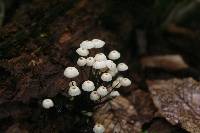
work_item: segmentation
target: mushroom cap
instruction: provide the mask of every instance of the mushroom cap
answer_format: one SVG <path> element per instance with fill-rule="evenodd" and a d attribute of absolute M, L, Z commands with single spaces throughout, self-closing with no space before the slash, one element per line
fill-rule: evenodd
<path fill-rule="evenodd" d="M 93 129 L 93 132 L 96 133 L 104 133 L 105 129 L 103 125 L 99 124 L 96 124 Z"/>
<path fill-rule="evenodd" d="M 77 60 L 77 64 L 80 66 L 85 66 L 87 62 L 87 60 L 83 57 L 81 57 Z"/>
<path fill-rule="evenodd" d="M 112 60 L 116 60 L 120 58 L 120 53 L 118 51 L 114 50 L 110 52 L 108 56 L 108 58 Z"/>
<path fill-rule="evenodd" d="M 95 86 L 93 82 L 89 80 L 85 81 L 84 81 L 82 85 L 82 89 L 85 91 L 88 91 L 89 92 L 94 90 L 95 88 Z"/>
<path fill-rule="evenodd" d="M 79 75 L 79 71 L 74 67 L 67 67 L 64 71 L 64 76 L 66 76 L 68 78 L 73 78 L 78 76 Z"/>
<path fill-rule="evenodd" d="M 54 102 L 50 99 L 44 99 L 42 102 L 42 104 L 43 108 L 48 109 L 53 107 L 54 106 Z"/>
<path fill-rule="evenodd" d="M 87 60 L 87 64 L 85 65 L 89 66 L 93 66 L 94 62 L 95 64 L 95 59 L 93 57 L 89 57 L 85 60 Z"/>
<path fill-rule="evenodd" d="M 81 94 L 81 90 L 76 86 L 71 86 L 68 91 L 68 94 L 71 96 L 76 96 Z"/>
<path fill-rule="evenodd" d="M 120 80 L 121 85 L 125 87 L 132 85 L 131 84 L 131 80 L 127 78 L 124 78 Z"/>
<path fill-rule="evenodd" d="M 106 62 L 106 66 L 111 70 L 115 70 L 116 68 L 116 64 L 111 60 L 106 60 L 108 61 L 104 61 Z"/>
<path fill-rule="evenodd" d="M 108 82 L 112 80 L 112 75 L 109 73 L 104 73 L 101 75 L 101 79 L 104 81 Z"/>
<path fill-rule="evenodd" d="M 93 39 L 92 42 L 94 44 L 94 48 L 102 48 L 105 44 L 105 42 L 99 39 Z"/>
<path fill-rule="evenodd" d="M 95 55 L 94 59 L 97 61 L 106 61 L 107 60 L 107 56 L 106 58 L 105 54 L 101 53 L 99 53 Z"/>
<path fill-rule="evenodd" d="M 95 63 L 94 61 L 93 68 L 96 69 L 102 69 L 106 67 L 105 61 L 96 61 Z"/>
<path fill-rule="evenodd" d="M 106 96 L 108 93 L 108 91 L 106 87 L 102 86 L 101 86 L 97 89 L 97 93 L 101 96 Z"/>
<path fill-rule="evenodd" d="M 77 49 L 76 52 L 81 56 L 88 56 L 89 52 L 88 49 L 82 48 L 81 47 Z"/>
<path fill-rule="evenodd" d="M 111 97 L 115 97 L 120 96 L 120 93 L 117 91 L 112 91 L 110 94 Z"/>
<path fill-rule="evenodd" d="M 99 100 L 100 96 L 97 91 L 92 91 L 90 95 L 90 99 L 93 101 L 95 101 Z"/>
<path fill-rule="evenodd" d="M 90 49 L 94 48 L 94 43 L 92 41 L 86 40 L 82 42 L 81 41 L 80 47 L 86 49 Z"/>
<path fill-rule="evenodd" d="M 117 66 L 118 71 L 124 71 L 128 70 L 128 66 L 124 63 L 119 63 Z"/>

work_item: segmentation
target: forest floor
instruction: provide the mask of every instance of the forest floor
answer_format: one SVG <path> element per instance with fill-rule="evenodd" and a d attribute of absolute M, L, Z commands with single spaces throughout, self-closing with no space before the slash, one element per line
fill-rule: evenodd
<path fill-rule="evenodd" d="M 74 51 L 82 41 L 97 38 L 104 40 L 108 49 L 116 49 L 120 51 L 123 59 L 129 66 L 129 73 L 133 78 L 133 85 L 128 89 L 124 89 L 120 90 L 122 96 L 112 102 L 116 107 L 114 111 L 116 115 L 109 117 L 105 124 L 107 125 L 115 124 L 117 120 L 123 121 L 123 126 L 116 124 L 116 129 L 121 128 L 119 133 L 139 133 L 143 132 L 156 133 L 200 133 L 200 127 L 200 56 L 199 52 L 200 48 L 199 31 L 200 26 L 197 17 L 200 13 L 195 10 L 200 4 L 196 1 L 190 2 L 186 1 L 182 2 L 172 0 L 156 2 L 151 3 L 146 0 L 142 1 L 138 0 L 132 1 L 127 0 L 123 1 L 87 0 L 56 0 L 52 1 L 46 0 L 21 0 L 17 1 L 13 0 L 9 0 L 0 3 L 5 9 L 4 13 L 1 12 L 0 17 L 2 23 L 0 29 L 0 132 L 12 133 L 45 132 L 43 133 L 72 132 L 91 132 L 85 127 L 92 127 L 90 124 L 86 126 L 80 122 L 84 117 L 80 119 L 70 116 L 62 107 L 64 101 L 63 90 L 67 86 L 69 81 L 64 78 L 63 71 L 66 67 L 74 63 Z M 50 97 L 56 100 L 57 104 L 54 110 L 45 112 L 40 105 L 41 100 L 46 97 Z M 104 119 L 101 115 L 102 109 L 95 114 L 94 118 L 99 120 Z M 112 132 L 114 129 L 107 128 L 107 132 Z M 110 112 L 107 110 L 103 110 L 105 114 Z M 79 123 L 78 127 L 76 124 L 77 120 Z M 130 128 L 131 132 L 125 129 Z M 120 113 L 117 109 L 121 109 Z"/>

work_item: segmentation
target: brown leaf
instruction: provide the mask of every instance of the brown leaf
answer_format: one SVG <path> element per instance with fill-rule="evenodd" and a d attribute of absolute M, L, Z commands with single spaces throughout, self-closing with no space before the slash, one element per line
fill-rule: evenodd
<path fill-rule="evenodd" d="M 139 118 L 141 123 L 145 123 L 148 122 L 153 119 L 154 115 L 157 110 L 149 93 L 141 90 L 139 89 L 136 90 L 132 92 L 132 96 L 128 99 L 130 99 L 130 101 L 132 101 L 134 106 L 138 113 L 138 118 Z"/>
<path fill-rule="evenodd" d="M 162 55 L 158 56 L 152 56 L 144 57 L 141 59 L 141 63 L 143 66 L 144 67 L 150 67 L 161 68 L 169 70 L 178 70 L 188 68 L 188 66 L 180 55 Z"/>
<path fill-rule="evenodd" d="M 199 83 L 191 78 L 186 78 L 188 79 L 178 79 L 164 80 L 148 81 L 148 83 L 150 90 L 154 103 L 159 110 L 160 114 L 165 117 L 168 121 L 174 125 L 176 124 L 180 124 L 183 128 L 192 133 L 199 133 L 200 131 L 200 83 Z"/>
<path fill-rule="evenodd" d="M 137 117 L 137 113 L 135 109 L 128 100 L 123 97 L 120 96 L 106 104 L 98 110 L 97 111 L 94 116 L 95 122 L 103 124 L 106 130 L 105 133 L 114 133 L 112 132 L 121 133 L 139 133 L 141 130 L 141 123 L 138 121 L 137 120 L 136 115 Z"/>

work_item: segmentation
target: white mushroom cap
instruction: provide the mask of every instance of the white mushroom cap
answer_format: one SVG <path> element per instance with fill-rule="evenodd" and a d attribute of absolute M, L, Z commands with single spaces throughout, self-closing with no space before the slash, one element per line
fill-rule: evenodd
<path fill-rule="evenodd" d="M 69 87 L 76 86 L 77 86 L 77 85 L 76 81 L 72 81 L 70 82 L 69 83 Z"/>
<path fill-rule="evenodd" d="M 98 91 L 92 91 L 90 95 L 90 99 L 93 101 L 99 100 L 100 96 L 97 92 Z"/>
<path fill-rule="evenodd" d="M 115 80 L 114 82 L 113 80 L 112 87 L 115 88 L 120 88 L 121 86 L 121 84 L 119 80 Z"/>
<path fill-rule="evenodd" d="M 92 57 L 88 57 L 87 60 L 87 66 L 93 66 L 94 62 L 95 64 L 95 59 Z"/>
<path fill-rule="evenodd" d="M 108 93 L 108 91 L 106 87 L 102 86 L 100 86 L 97 90 L 98 94 L 101 96 L 106 96 Z"/>
<path fill-rule="evenodd" d="M 68 94 L 71 96 L 76 96 L 81 94 L 81 90 L 76 86 L 71 86 L 68 91 Z"/>
<path fill-rule="evenodd" d="M 108 70 L 108 74 L 109 72 L 113 77 L 116 76 L 117 72 L 118 74 L 118 70 L 116 69 L 112 70 Z"/>
<path fill-rule="evenodd" d="M 102 53 L 99 53 L 95 55 L 94 59 L 97 61 L 103 61 L 107 60 L 106 56 Z"/>
<path fill-rule="evenodd" d="M 124 63 L 119 63 L 117 66 L 118 71 L 124 71 L 128 70 L 128 66 Z"/>
<path fill-rule="evenodd" d="M 115 97 L 120 96 L 120 93 L 117 91 L 112 91 L 110 94 L 111 97 Z"/>
<path fill-rule="evenodd" d="M 66 76 L 68 78 L 73 78 L 78 76 L 79 74 L 78 70 L 74 67 L 67 67 L 64 71 L 64 76 Z"/>
<path fill-rule="evenodd" d="M 87 60 L 83 57 L 81 57 L 77 60 L 77 64 L 80 66 L 85 66 L 87 62 Z"/>
<path fill-rule="evenodd" d="M 93 82 L 89 80 L 85 81 L 84 81 L 82 85 L 82 89 L 85 91 L 89 91 L 87 92 L 92 91 L 95 89 L 95 86 Z"/>
<path fill-rule="evenodd" d="M 105 42 L 99 39 L 93 39 L 92 42 L 94 44 L 94 48 L 102 48 L 105 44 Z"/>
<path fill-rule="evenodd" d="M 95 61 L 94 57 L 88 57 L 87 60 L 87 64 L 85 65 L 89 66 L 92 66 L 95 62 Z"/>
<path fill-rule="evenodd" d="M 131 80 L 130 80 L 127 78 L 122 78 L 124 79 L 120 80 L 121 85 L 125 87 L 132 85 L 131 84 Z"/>
<path fill-rule="evenodd" d="M 105 131 L 105 130 L 104 126 L 100 124 L 96 124 L 93 129 L 93 132 L 96 133 L 104 133 Z"/>
<path fill-rule="evenodd" d="M 104 81 L 108 82 L 112 80 L 112 75 L 109 73 L 104 73 L 101 75 L 101 79 Z"/>
<path fill-rule="evenodd" d="M 105 61 L 97 61 L 93 64 L 93 68 L 96 69 L 102 69 L 106 67 Z"/>
<path fill-rule="evenodd" d="M 83 41 L 80 45 L 80 47 L 86 49 L 90 49 L 94 48 L 94 45 L 92 41 L 87 40 Z"/>
<path fill-rule="evenodd" d="M 43 108 L 48 109 L 54 106 L 54 102 L 50 99 L 44 99 L 42 102 L 42 104 Z"/>
<path fill-rule="evenodd" d="M 114 50 L 110 52 L 108 56 L 108 58 L 112 60 L 116 60 L 120 58 L 120 53 L 118 51 Z"/>
<path fill-rule="evenodd" d="M 75 51 L 81 56 L 88 56 L 89 53 L 88 49 L 80 48 L 79 48 Z"/>
<path fill-rule="evenodd" d="M 111 60 L 106 60 L 105 63 L 106 61 L 106 65 L 111 71 L 112 69 L 112 71 L 116 69 L 116 64 Z"/>

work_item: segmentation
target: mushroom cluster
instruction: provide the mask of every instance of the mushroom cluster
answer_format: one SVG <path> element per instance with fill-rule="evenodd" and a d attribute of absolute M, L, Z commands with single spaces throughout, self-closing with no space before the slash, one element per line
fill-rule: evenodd
<path fill-rule="evenodd" d="M 128 66 L 124 63 L 119 63 L 118 65 L 113 61 L 117 61 L 120 58 L 121 54 L 116 50 L 111 51 L 107 56 L 103 53 L 97 53 L 93 56 L 88 56 L 90 55 L 90 51 L 88 50 L 98 49 L 104 47 L 105 43 L 105 42 L 99 39 L 94 39 L 90 41 L 89 40 L 83 41 L 80 45 L 80 46 L 76 51 L 76 53 L 80 56 L 77 61 L 77 65 L 80 67 L 90 67 L 92 72 L 90 73 L 89 77 L 94 77 L 92 78 L 87 80 L 82 83 L 80 88 L 77 84 L 76 81 L 71 80 L 69 84 L 68 94 L 73 97 L 80 95 L 81 95 L 81 91 L 84 91 L 90 93 L 90 97 L 92 101 L 102 101 L 102 98 L 110 97 L 108 98 L 119 96 L 119 92 L 116 90 L 121 87 L 121 86 L 126 87 L 131 85 L 131 80 L 123 77 L 118 73 L 123 72 L 128 70 Z M 77 68 L 75 67 L 67 67 L 64 71 L 64 76 L 70 79 L 72 79 L 78 76 L 79 72 Z M 103 82 L 107 82 L 108 83 L 103 83 Z"/>
<path fill-rule="evenodd" d="M 91 102 L 93 106 L 98 105 L 106 102 L 118 96 L 120 96 L 120 94 L 118 90 L 120 87 L 127 87 L 131 85 L 131 80 L 125 77 L 123 77 L 124 72 L 128 70 L 128 66 L 123 62 L 119 61 L 121 54 L 117 50 L 113 50 L 106 54 L 103 52 L 98 52 L 102 50 L 105 45 L 105 42 L 99 39 L 92 39 L 94 40 L 89 40 L 83 41 L 78 49 L 76 49 L 76 52 L 79 56 L 76 66 L 71 66 L 67 67 L 64 71 L 64 76 L 69 79 L 70 79 L 69 86 L 67 90 L 68 95 L 73 99 L 80 97 L 83 98 L 88 98 L 90 103 Z M 103 133 L 105 129 L 104 129 L 103 125 L 99 124 L 95 125 L 93 129 L 94 133 Z M 47 109 L 53 106 L 53 102 L 48 100 L 47 100 L 43 102 L 43 107 Z M 85 76 L 80 76 L 80 78 L 82 82 L 80 83 L 75 81 L 78 76 L 79 78 L 79 75 L 83 75 Z M 87 79 L 83 78 L 83 77 L 87 76 Z"/>
<path fill-rule="evenodd" d="M 118 88 L 122 87 L 126 87 L 131 85 L 131 80 L 122 76 L 123 72 L 128 70 L 128 66 L 124 63 L 119 61 L 121 54 L 116 50 L 109 52 L 107 56 L 102 52 L 96 53 L 94 55 L 94 51 L 100 51 L 94 49 L 99 49 L 104 47 L 105 43 L 105 42 L 99 39 L 94 39 L 90 41 L 88 40 L 82 42 L 76 52 L 80 57 L 78 58 L 77 63 L 78 67 L 67 67 L 64 71 L 64 76 L 70 79 L 71 81 L 69 84 L 68 94 L 72 97 L 77 97 L 83 93 L 87 93 L 88 94 L 91 101 L 97 104 L 107 100 L 112 99 L 120 95 L 119 91 L 118 93 Z M 72 79 L 78 76 L 79 76 L 79 72 L 77 68 L 81 69 L 86 68 L 87 71 L 88 69 L 89 76 L 87 80 L 79 84 L 75 81 Z M 103 125 L 99 124 L 96 124 L 92 130 L 96 133 L 103 133 L 104 129 Z M 118 64 L 114 63 L 118 61 Z"/>

